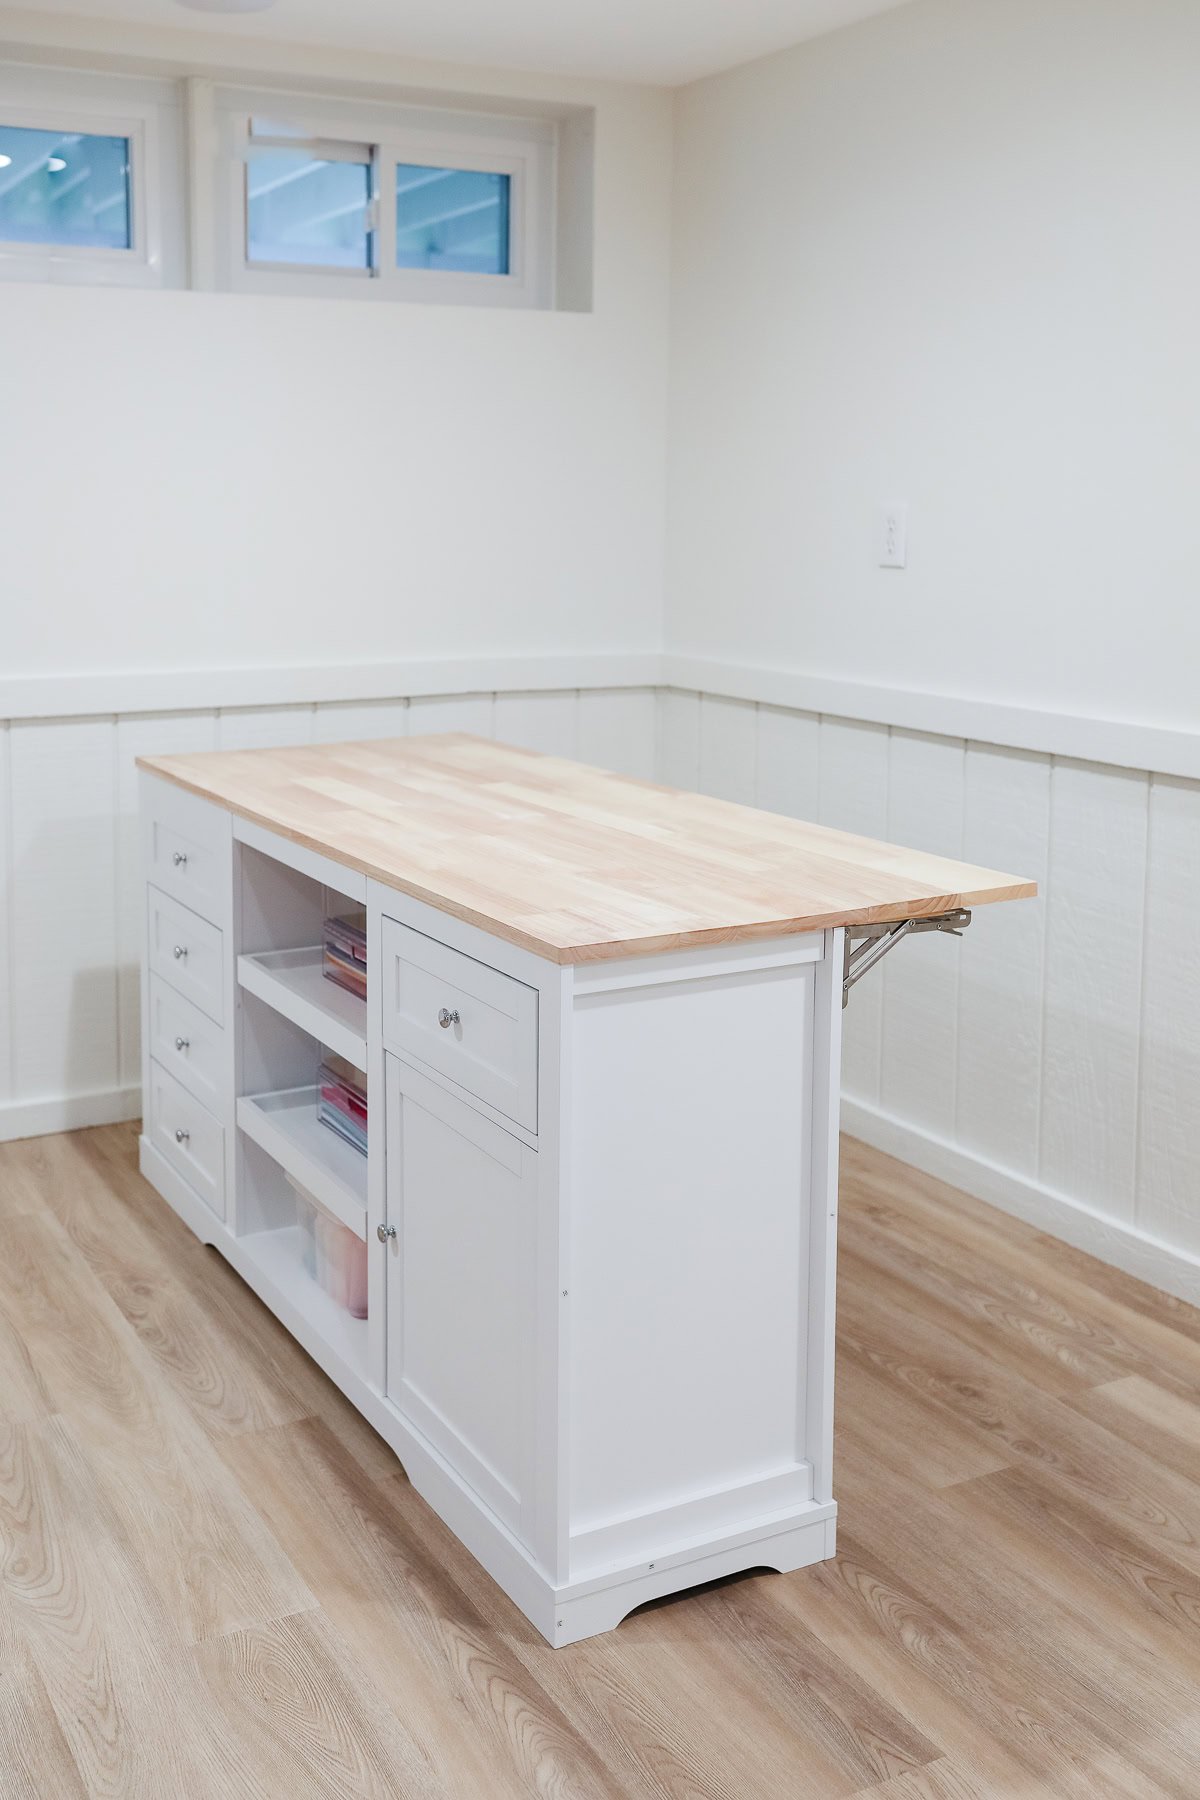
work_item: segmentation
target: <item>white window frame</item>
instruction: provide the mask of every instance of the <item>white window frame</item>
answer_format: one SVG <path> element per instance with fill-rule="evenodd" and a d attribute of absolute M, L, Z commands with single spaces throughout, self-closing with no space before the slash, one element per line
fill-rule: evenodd
<path fill-rule="evenodd" d="M 542 160 L 546 147 L 531 139 L 456 130 L 450 114 L 445 130 L 403 126 L 367 104 L 359 117 L 336 120 L 320 112 L 320 101 L 258 91 L 242 106 L 228 110 L 222 137 L 225 162 L 224 286 L 243 292 L 527 308 L 552 305 L 552 244 L 543 241 Z M 371 228 L 375 235 L 374 268 L 361 270 L 249 262 L 246 161 L 254 145 L 307 147 L 320 156 L 339 149 L 371 152 Z M 404 163 L 505 174 L 509 177 L 509 272 L 503 276 L 463 271 L 396 268 L 395 168 Z M 278 114 L 296 128 L 285 135 L 253 133 L 253 120 Z"/>
<path fill-rule="evenodd" d="M 156 110 L 151 106 L 119 114 L 91 110 L 85 103 L 70 106 L 9 104 L 0 96 L 0 124 L 62 133 L 122 137 L 129 142 L 129 186 L 131 246 L 123 249 L 37 243 L 27 244 L 0 238 L 0 278 L 107 285 L 156 286 L 163 282 L 161 213 L 157 191 L 158 147 Z"/>
<path fill-rule="evenodd" d="M 502 306 L 529 306 L 537 304 L 532 277 L 538 265 L 537 222 L 539 216 L 538 161 L 524 146 L 499 139 L 450 140 L 433 133 L 413 131 L 394 134 L 379 146 L 380 183 L 378 255 L 381 282 L 393 297 L 436 303 L 472 302 Z M 401 163 L 509 176 L 509 269 L 506 275 L 396 267 L 395 171 Z"/>

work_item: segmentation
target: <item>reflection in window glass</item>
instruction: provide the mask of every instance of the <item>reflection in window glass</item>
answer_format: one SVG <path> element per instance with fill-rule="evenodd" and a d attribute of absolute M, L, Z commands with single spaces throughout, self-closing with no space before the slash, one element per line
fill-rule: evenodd
<path fill-rule="evenodd" d="M 249 262 L 301 265 L 317 268 L 368 270 L 372 264 L 368 209 L 370 194 L 370 166 L 362 162 L 320 160 L 304 149 L 253 148 L 247 167 L 247 255 Z"/>
<path fill-rule="evenodd" d="M 0 240 L 16 243 L 119 250 L 132 247 L 130 195 L 129 141 L 126 137 L 71 133 L 0 125 Z"/>
<path fill-rule="evenodd" d="M 397 230 L 397 265 L 402 268 L 420 268 L 502 275 L 509 274 L 511 176 L 504 174 L 404 164 L 397 166 L 396 226 Z"/>

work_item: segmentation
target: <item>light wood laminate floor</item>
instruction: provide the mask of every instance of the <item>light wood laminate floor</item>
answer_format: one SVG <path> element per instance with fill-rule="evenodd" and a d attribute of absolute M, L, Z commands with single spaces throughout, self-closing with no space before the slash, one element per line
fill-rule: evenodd
<path fill-rule="evenodd" d="M 121 1126 L 0 1147 L 0 1796 L 36 1800 L 96 1794 L 166 1800 L 213 1796 L 595 1800 L 1029 1800 L 1200 1795 L 1200 1314 L 885 1158 L 848 1143 L 843 1178 L 837 1462 L 840 1556 L 790 1576 L 752 1575 L 646 1609 L 610 1635 L 553 1653 L 415 1495 L 392 1456 L 215 1253 L 200 1246 L 136 1174 L 134 1128 Z"/>

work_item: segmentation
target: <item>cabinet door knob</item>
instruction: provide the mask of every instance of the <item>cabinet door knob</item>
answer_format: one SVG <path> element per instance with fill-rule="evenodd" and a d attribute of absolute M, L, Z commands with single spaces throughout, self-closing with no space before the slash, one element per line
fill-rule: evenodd
<path fill-rule="evenodd" d="M 190 1134 L 186 1129 L 178 1128 L 174 1131 L 175 1141 L 181 1144 L 189 1140 Z"/>
<path fill-rule="evenodd" d="M 172 860 L 175 867 L 182 867 L 186 865 L 188 860 L 187 853 L 178 850 L 173 853 Z"/>
<path fill-rule="evenodd" d="M 185 959 L 188 954 L 187 947 L 176 944 L 173 949 L 174 958 L 177 960 Z"/>
<path fill-rule="evenodd" d="M 382 1223 L 377 1226 L 377 1237 L 380 1242 L 386 1245 L 389 1239 L 393 1239 L 397 1236 L 396 1226 Z"/>
<path fill-rule="evenodd" d="M 190 1041 L 184 1037 L 177 1036 L 174 1041 L 174 1046 L 177 1052 L 183 1053 L 188 1050 L 190 1046 Z"/>
<path fill-rule="evenodd" d="M 457 1010 L 452 1011 L 442 1007 L 438 1014 L 438 1023 L 444 1029 L 460 1023 L 460 1016 Z"/>

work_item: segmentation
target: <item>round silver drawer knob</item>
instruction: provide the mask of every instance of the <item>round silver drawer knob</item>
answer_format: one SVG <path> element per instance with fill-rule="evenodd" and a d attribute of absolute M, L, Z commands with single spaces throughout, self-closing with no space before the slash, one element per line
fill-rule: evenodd
<path fill-rule="evenodd" d="M 397 1235 L 396 1226 L 380 1223 L 377 1227 L 377 1237 L 380 1242 L 386 1244 L 390 1239 L 394 1239 Z"/>
<path fill-rule="evenodd" d="M 174 958 L 177 960 L 185 959 L 188 954 L 187 947 L 176 944 L 173 949 Z"/>
<path fill-rule="evenodd" d="M 443 1030 L 460 1023 L 460 1016 L 457 1010 L 450 1011 L 444 1007 L 438 1012 L 438 1022 Z"/>
<path fill-rule="evenodd" d="M 182 867 L 186 865 L 188 860 L 187 854 L 180 851 L 173 852 L 172 860 L 174 867 Z"/>
<path fill-rule="evenodd" d="M 190 1134 L 187 1130 L 181 1128 L 177 1128 L 174 1134 L 176 1142 L 181 1144 L 189 1140 Z"/>
<path fill-rule="evenodd" d="M 177 1051 L 181 1053 L 186 1052 L 190 1046 L 190 1041 L 183 1037 L 177 1036 L 174 1041 L 174 1046 Z"/>

